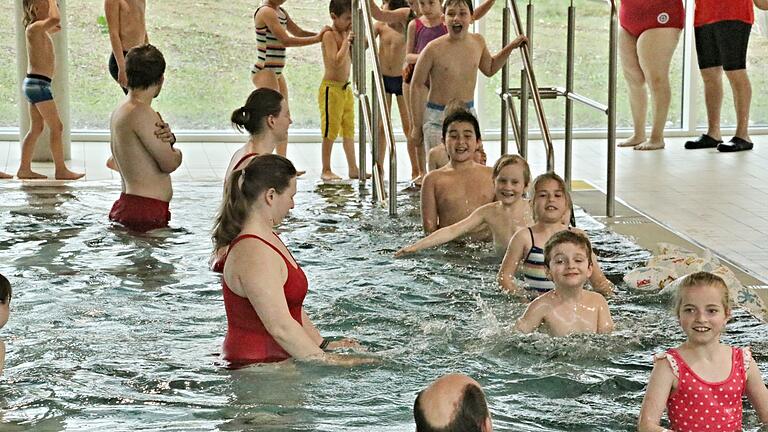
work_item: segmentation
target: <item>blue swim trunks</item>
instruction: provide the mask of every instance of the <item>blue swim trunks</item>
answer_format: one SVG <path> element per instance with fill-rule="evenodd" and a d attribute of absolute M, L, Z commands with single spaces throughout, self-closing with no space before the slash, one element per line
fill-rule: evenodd
<path fill-rule="evenodd" d="M 403 96 L 402 84 L 403 85 L 403 76 L 389 76 L 383 75 L 383 81 L 386 93 L 393 94 L 397 96 Z"/>
<path fill-rule="evenodd" d="M 27 74 L 22 86 L 23 92 L 28 101 L 33 105 L 39 103 L 51 100 L 54 98 L 51 85 L 51 79 L 45 76 L 36 74 Z"/>

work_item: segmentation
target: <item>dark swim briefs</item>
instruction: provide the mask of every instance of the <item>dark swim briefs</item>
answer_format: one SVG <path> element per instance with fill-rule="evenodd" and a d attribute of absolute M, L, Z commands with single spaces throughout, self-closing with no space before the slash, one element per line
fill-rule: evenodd
<path fill-rule="evenodd" d="M 140 232 L 144 232 L 156 229 L 167 227 L 171 217 L 169 209 L 169 203 L 160 200 L 136 195 L 121 193 L 120 197 L 113 205 L 108 218 L 125 226 L 130 230 Z"/>
<path fill-rule="evenodd" d="M 397 96 L 402 96 L 403 94 L 402 86 L 403 86 L 403 76 L 388 76 L 384 75 L 383 80 L 384 86 L 386 93 L 393 94 Z"/>
<path fill-rule="evenodd" d="M 119 70 L 114 53 L 111 53 L 109 60 L 109 70 L 110 74 L 115 81 L 118 82 L 118 76 Z M 128 89 L 121 86 L 124 93 L 127 95 Z M 124 56 L 127 55 L 128 51 L 124 51 L 123 54 Z"/>

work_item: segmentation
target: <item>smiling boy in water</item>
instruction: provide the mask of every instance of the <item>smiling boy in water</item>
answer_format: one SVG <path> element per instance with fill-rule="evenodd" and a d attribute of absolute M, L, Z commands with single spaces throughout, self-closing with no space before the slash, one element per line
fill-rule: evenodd
<path fill-rule="evenodd" d="M 525 333 L 533 332 L 541 327 L 552 336 L 565 336 L 576 333 L 610 333 L 614 326 L 606 300 L 602 295 L 584 289 L 584 285 L 592 273 L 592 247 L 586 236 L 569 230 L 564 230 L 553 235 L 545 245 L 545 264 L 548 276 L 554 281 L 555 289 L 544 294 L 533 300 L 515 325 L 516 330 Z"/>

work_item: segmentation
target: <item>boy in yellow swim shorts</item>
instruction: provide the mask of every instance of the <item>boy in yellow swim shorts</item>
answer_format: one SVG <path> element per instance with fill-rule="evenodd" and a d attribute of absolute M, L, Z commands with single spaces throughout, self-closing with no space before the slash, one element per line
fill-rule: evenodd
<path fill-rule="evenodd" d="M 351 11 L 351 0 L 330 0 L 329 12 L 332 22 L 331 31 L 325 32 L 322 38 L 322 51 L 324 67 L 324 76 L 318 92 L 318 103 L 320 111 L 322 139 L 322 168 L 321 179 L 325 181 L 339 180 L 341 178 L 331 170 L 331 150 L 337 136 L 341 134 L 349 171 L 349 178 L 354 179 L 359 177 L 359 170 L 356 162 L 354 148 L 354 98 L 349 80 L 351 68 L 351 58 L 350 47 L 354 40 L 354 35 L 351 31 L 352 18 Z"/>

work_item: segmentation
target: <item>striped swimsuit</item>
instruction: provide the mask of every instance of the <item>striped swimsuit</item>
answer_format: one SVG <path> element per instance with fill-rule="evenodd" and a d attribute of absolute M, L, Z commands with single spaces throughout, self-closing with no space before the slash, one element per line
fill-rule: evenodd
<path fill-rule="evenodd" d="M 282 70 L 285 64 L 285 47 L 274 35 L 265 24 L 264 26 L 255 28 L 256 33 L 257 47 L 258 54 L 256 63 L 253 66 L 251 72 L 256 73 L 264 69 L 272 71 L 278 76 L 282 74 Z M 287 15 L 284 9 L 280 7 L 277 12 L 280 25 L 287 30 Z M 260 6 L 254 15 L 262 8 L 267 6 Z"/>
<path fill-rule="evenodd" d="M 554 283 L 547 277 L 544 262 L 545 255 L 543 249 L 535 245 L 532 229 L 528 228 L 531 238 L 531 248 L 522 265 L 522 270 L 523 278 L 526 283 L 525 289 L 531 294 L 537 296 L 552 290 L 555 288 Z"/>

